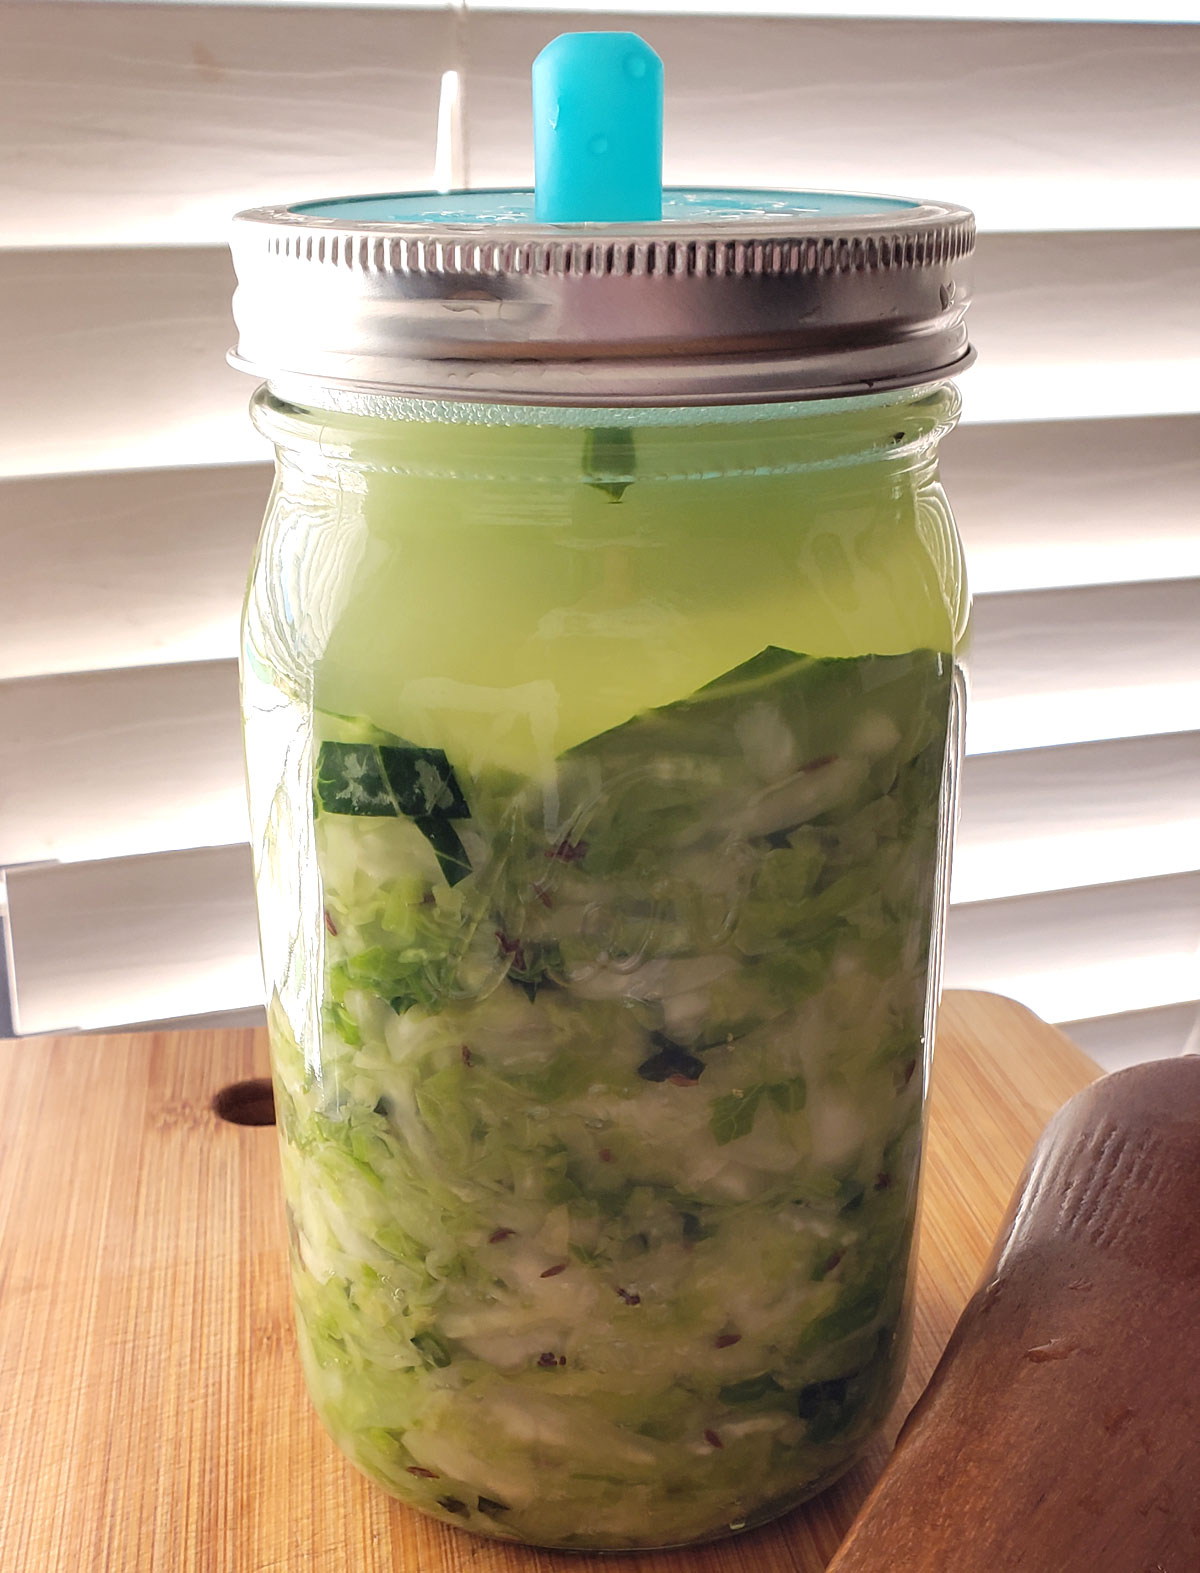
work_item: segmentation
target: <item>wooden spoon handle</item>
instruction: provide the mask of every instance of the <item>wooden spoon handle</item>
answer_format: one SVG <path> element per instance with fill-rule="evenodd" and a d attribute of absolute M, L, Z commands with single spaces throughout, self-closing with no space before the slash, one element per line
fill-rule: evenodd
<path fill-rule="evenodd" d="M 1200 1059 L 1189 1057 L 1143 1064 L 1099 1080 L 1072 1099 L 1051 1122 L 1034 1151 L 988 1266 L 925 1391 L 902 1430 L 895 1452 L 827 1573 L 1171 1573 L 1200 1571 Z"/>

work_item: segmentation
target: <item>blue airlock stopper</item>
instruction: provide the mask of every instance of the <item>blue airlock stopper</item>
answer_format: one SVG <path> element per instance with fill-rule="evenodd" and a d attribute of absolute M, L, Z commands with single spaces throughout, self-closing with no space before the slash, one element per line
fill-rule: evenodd
<path fill-rule="evenodd" d="M 547 223 L 641 221 L 662 219 L 663 65 L 658 55 L 637 35 L 627 31 L 560 34 L 536 57 L 532 69 L 536 220 Z"/>

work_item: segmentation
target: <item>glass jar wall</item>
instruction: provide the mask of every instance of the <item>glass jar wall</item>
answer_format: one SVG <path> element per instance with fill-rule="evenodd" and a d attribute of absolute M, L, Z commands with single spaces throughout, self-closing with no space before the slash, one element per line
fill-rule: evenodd
<path fill-rule="evenodd" d="M 711 1538 L 782 1513 L 849 1467 L 886 1413 L 902 1374 L 922 1121 L 961 717 L 957 666 L 968 610 L 957 537 L 936 473 L 936 443 L 954 422 L 958 397 L 945 383 L 871 398 L 709 410 L 533 409 L 330 395 L 319 409 L 260 390 L 255 420 L 277 446 L 278 474 L 246 602 L 243 668 L 251 813 L 300 1348 L 314 1405 L 345 1453 L 403 1502 L 484 1534 L 567 1548 L 669 1545 Z"/>

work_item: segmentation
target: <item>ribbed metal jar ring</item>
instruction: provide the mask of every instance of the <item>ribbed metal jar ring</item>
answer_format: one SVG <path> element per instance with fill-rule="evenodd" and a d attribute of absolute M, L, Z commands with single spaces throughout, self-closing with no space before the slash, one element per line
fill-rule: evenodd
<path fill-rule="evenodd" d="M 500 191 L 357 198 L 248 210 L 235 218 L 232 246 L 238 281 L 234 307 L 240 338 L 231 363 L 264 377 L 423 397 L 517 403 L 622 406 L 759 402 L 854 395 L 932 381 L 961 371 L 973 359 L 964 321 L 975 223 L 969 211 L 946 203 L 834 193 L 668 190 L 661 223 L 541 225 L 532 222 L 532 192 Z"/>

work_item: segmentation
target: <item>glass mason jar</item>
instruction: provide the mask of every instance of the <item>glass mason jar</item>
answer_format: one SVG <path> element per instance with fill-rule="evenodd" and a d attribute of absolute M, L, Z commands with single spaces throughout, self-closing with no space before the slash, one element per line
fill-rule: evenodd
<path fill-rule="evenodd" d="M 712 1538 L 779 1515 L 835 1478 L 857 1458 L 893 1401 L 904 1368 L 920 1153 L 962 718 L 958 666 L 968 607 L 958 540 L 936 472 L 936 448 L 958 411 L 944 364 L 891 374 L 883 392 L 830 387 L 831 339 L 788 344 L 791 386 L 749 345 L 735 394 L 700 399 L 685 355 L 631 398 L 560 391 L 578 369 L 488 346 L 457 386 L 466 357 L 413 351 L 414 310 L 397 310 L 403 370 L 354 378 L 245 344 L 262 300 L 242 299 L 243 358 L 268 375 L 253 417 L 277 449 L 278 471 L 248 594 L 242 655 L 249 792 L 300 1350 L 313 1403 L 343 1451 L 393 1495 L 435 1517 L 489 1535 L 561 1547 L 667 1546 Z M 300 237 L 357 234 L 342 205 L 248 215 L 247 225 Z M 962 295 L 947 309 L 941 261 L 907 263 L 961 331 Z M 361 217 L 364 255 L 401 212 Z M 386 285 L 411 309 L 413 279 Z M 631 374 L 590 364 L 584 382 Z"/>

